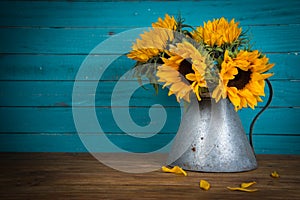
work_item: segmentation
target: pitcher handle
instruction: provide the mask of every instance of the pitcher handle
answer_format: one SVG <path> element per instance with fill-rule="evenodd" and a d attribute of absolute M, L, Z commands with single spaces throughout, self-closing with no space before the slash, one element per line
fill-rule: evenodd
<path fill-rule="evenodd" d="M 261 112 L 258 112 L 252 121 L 250 126 L 249 135 L 249 142 L 254 152 L 253 139 L 253 128 L 255 123 L 258 118 L 269 106 L 272 100 L 273 96 L 273 89 L 271 83 L 267 78 L 266 80 L 267 84 L 269 88 L 269 97 L 267 102 L 264 107 L 259 111 Z"/>

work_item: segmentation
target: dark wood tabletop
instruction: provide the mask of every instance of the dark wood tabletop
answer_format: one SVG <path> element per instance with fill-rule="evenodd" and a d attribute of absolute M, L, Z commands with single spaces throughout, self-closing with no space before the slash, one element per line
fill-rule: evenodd
<path fill-rule="evenodd" d="M 258 155 L 257 158 L 259 165 L 258 169 L 249 172 L 231 173 L 208 173 L 192 172 L 188 171 L 188 176 L 185 176 L 162 172 L 160 169 L 146 173 L 126 173 L 111 168 L 101 163 L 91 155 L 87 153 L 0 153 L 0 199 L 169 199 L 270 199 L 300 199 L 300 155 Z M 251 182 L 252 180 L 257 183 L 250 188 L 259 190 L 251 193 L 236 191 L 231 191 L 226 188 L 239 186 L 243 182 Z M 202 179 L 206 180 L 211 184 L 211 188 L 207 191 L 200 189 L 199 182 Z M 280 176 L 279 178 L 271 178 L 270 173 L 276 170 Z"/>

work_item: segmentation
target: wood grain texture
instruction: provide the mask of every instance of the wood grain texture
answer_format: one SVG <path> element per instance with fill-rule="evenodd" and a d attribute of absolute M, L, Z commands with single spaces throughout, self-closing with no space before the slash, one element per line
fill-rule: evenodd
<path fill-rule="evenodd" d="M 57 81 L 74 81 L 77 73 L 86 56 L 87 55 L 37 55 L 15 54 L 4 54 L 0 56 L 0 80 L 8 80 L 15 81 L 13 80 L 40 81 L 50 80 Z M 266 54 L 270 61 L 271 62 L 276 64 L 276 66 L 270 70 L 274 73 L 274 76 L 269 79 L 274 80 L 300 80 L 300 67 L 298 67 L 300 62 L 300 57 L 296 51 L 292 53 L 278 53 Z M 119 80 L 124 73 L 130 70 L 135 63 L 126 57 L 127 56 L 121 56 L 107 67 L 107 73 L 104 73 L 100 80 L 107 81 L 114 81 Z M 106 55 L 97 55 L 94 63 L 106 58 Z M 97 67 L 91 67 L 92 72 L 97 71 Z M 85 79 L 76 79 L 79 80 L 87 80 Z"/>
<path fill-rule="evenodd" d="M 9 54 L 59 54 L 88 54 L 98 45 L 105 40 L 111 37 L 111 32 L 117 34 L 128 30 L 131 28 L 118 28 L 114 29 L 108 28 L 97 28 L 91 29 L 87 28 L 83 28 L 67 29 L 69 28 L 58 29 L 48 28 L 50 29 L 30 28 L 2 28 L 0 40 L 1 44 L 0 48 L 2 53 Z M 300 31 L 300 25 L 290 25 L 286 26 L 255 26 L 251 27 L 249 34 L 254 42 L 253 47 L 262 51 L 265 53 L 271 53 L 278 52 L 282 53 L 299 52 L 300 48 L 297 42 L 299 39 L 295 33 Z M 127 53 L 131 50 L 129 48 L 121 51 L 116 48 L 116 45 L 122 45 L 126 44 L 130 47 L 135 40 L 145 29 L 146 31 L 148 26 L 140 31 L 136 32 L 135 36 L 128 34 L 129 39 L 127 41 L 117 38 L 113 38 L 111 43 L 107 46 L 105 50 L 100 50 L 101 54 L 122 54 Z M 245 27 L 246 30 L 250 27 Z M 157 19 L 152 20 L 156 21 Z"/>
<path fill-rule="evenodd" d="M 174 138 L 175 134 L 170 133 L 164 134 L 158 134 L 153 140 L 145 142 L 138 142 L 135 140 L 130 140 L 127 136 L 122 133 L 106 133 L 106 135 L 92 134 L 86 134 L 86 142 L 82 141 L 77 133 L 48 133 L 44 132 L 36 133 L 0 133 L 0 151 L 3 152 L 97 152 L 101 151 L 106 152 L 115 152 L 115 150 L 108 146 L 104 146 L 101 142 L 97 143 L 97 138 L 108 137 L 123 150 L 129 150 L 135 152 L 151 152 L 155 150 L 160 150 L 161 147 L 166 144 Z M 299 136 L 294 136 L 290 134 L 286 134 L 282 133 L 281 135 L 277 134 L 260 134 L 262 135 L 255 134 L 253 138 L 254 146 L 256 154 L 284 154 L 289 155 L 296 154 L 300 154 L 300 145 Z M 87 150 L 86 145 L 89 145 Z"/>
<path fill-rule="evenodd" d="M 81 82 L 81 86 L 84 91 L 79 90 L 73 94 L 74 81 L 19 81 L 15 82 L 11 81 L 0 81 L 0 87 L 3 88 L 0 94 L 1 101 L 1 106 L 6 107 L 16 107 L 20 106 L 25 107 L 47 107 L 51 106 L 56 107 L 65 107 L 76 106 L 92 106 L 93 102 L 89 98 L 85 98 L 85 95 L 93 95 L 93 85 L 97 84 L 97 90 L 94 101 L 96 106 L 101 107 L 105 107 L 114 105 L 121 106 L 125 106 L 148 107 L 158 103 L 164 106 L 179 106 L 174 96 L 168 96 L 168 89 L 159 89 L 158 95 L 151 85 L 145 85 L 145 88 L 134 89 L 139 86 L 137 80 L 131 80 L 127 81 L 102 81 L 98 82 L 92 81 Z M 293 92 L 297 90 L 300 91 L 300 81 L 271 81 L 275 94 L 270 107 L 300 107 L 300 93 Z M 118 100 L 112 104 L 111 97 L 116 83 L 124 85 L 115 95 Z M 269 91 L 266 86 L 265 92 L 266 96 L 262 97 L 265 101 L 257 105 L 262 108 L 269 96 Z M 72 94 L 85 100 L 86 101 L 72 102 Z M 135 91 L 131 97 L 129 105 L 128 104 L 126 96 L 132 92 Z"/>
<path fill-rule="evenodd" d="M 31 151 L 78 152 L 87 151 L 76 133 L 72 112 L 72 90 L 76 75 L 86 57 L 96 45 L 125 31 L 142 27 L 148 27 L 160 17 L 168 13 L 176 16 L 179 12 L 185 18 L 185 22 L 194 26 L 202 25 L 204 21 L 224 16 L 229 19 L 235 18 L 246 31 L 250 34 L 254 47 L 266 53 L 272 63 L 277 64 L 271 71 L 275 73 L 271 79 L 274 89 L 274 98 L 270 107 L 259 119 L 254 127 L 255 141 L 255 148 L 258 153 L 300 154 L 300 127 L 298 121 L 300 117 L 300 66 L 300 53 L 298 32 L 300 31 L 300 1 L 288 0 L 284 1 L 268 0 L 247 0 L 242 2 L 238 0 L 196 1 L 69 1 L 63 0 L 53 1 L 28 1 L 0 1 L 0 8 L 0 151 Z M 120 145 L 125 148 L 135 146 L 142 151 L 157 147 L 169 140 L 170 136 L 174 135 L 181 119 L 178 115 L 179 108 L 174 96 L 168 97 L 167 90 L 159 90 L 159 95 L 155 96 L 153 90 L 138 89 L 130 101 L 130 108 L 133 119 L 138 124 L 144 125 L 149 123 L 148 110 L 151 105 L 159 103 L 165 106 L 169 114 L 176 117 L 171 117 L 166 125 L 150 147 L 142 143 L 133 143 L 116 124 L 111 113 L 111 94 L 116 82 L 133 66 L 134 62 L 124 56 L 125 51 L 117 51 L 114 47 L 131 43 L 136 38 L 132 34 L 131 39 L 121 40 L 107 47 L 105 52 L 91 56 L 96 62 L 91 64 L 90 69 L 95 75 L 102 66 L 97 65 L 97 59 L 108 59 L 112 54 L 121 56 L 111 64 L 100 79 L 95 97 L 99 122 L 104 124 L 105 130 Z M 239 112 L 244 126 L 247 132 L 252 119 L 258 110 L 245 109 Z M 117 109 L 123 109 L 127 106 L 123 97 L 132 87 L 133 80 L 129 79 L 125 83 L 129 86 L 120 93 Z M 90 91 L 90 85 L 99 80 L 94 77 L 79 77 L 80 81 L 85 85 L 86 91 Z M 80 101 L 73 104 L 77 109 L 89 110 L 92 104 L 88 101 Z M 260 109 L 266 102 L 259 104 Z M 265 101 L 268 97 L 268 88 L 266 94 Z"/>
<path fill-rule="evenodd" d="M 300 183 L 300 161 L 299 156 L 260 155 L 257 157 L 259 166 L 257 170 L 241 173 L 209 173 L 189 172 L 187 177 L 162 172 L 158 169 L 152 172 L 139 174 L 127 173 L 121 172 L 110 168 L 102 164 L 97 160 L 88 154 L 44 153 L 2 153 L 0 156 L 0 167 L 1 171 L 0 180 L 0 198 L 3 199 L 233 199 L 288 199 L 293 200 L 299 199 L 300 192 L 298 186 Z M 248 182 L 255 181 L 258 183 L 251 187 L 258 189 L 258 191 L 253 193 L 246 193 L 234 191 L 229 191 L 226 187 L 230 186 L 232 187 L 237 186 L 243 182 Z M 199 188 L 199 183 L 200 179 L 204 179 L 210 182 L 212 188 L 208 191 L 204 191 Z M 280 178 L 276 179 L 270 177 L 270 173 L 275 170 L 280 174 Z M 129 163 L 117 161 L 122 166 L 135 165 L 134 162 Z"/>
<path fill-rule="evenodd" d="M 72 108 L 68 107 L 33 108 L 29 107 L 11 108 L 5 107 L 0 109 L 1 112 L 7 115 L 0 115 L 1 123 L 4 125 L 0 127 L 0 132 L 6 133 L 11 132 L 27 133 L 30 132 L 37 133 L 41 132 L 64 133 L 62 132 L 72 133 L 76 132 L 72 112 Z M 298 120 L 300 117 L 300 109 L 292 108 L 270 108 L 261 115 L 255 126 L 255 133 L 266 134 L 290 134 L 299 135 L 298 128 Z M 124 107 L 116 108 L 116 112 L 120 112 L 124 113 L 128 111 L 134 122 L 141 126 L 145 126 L 150 123 L 153 124 L 159 124 L 161 119 L 155 118 L 151 121 L 149 117 L 149 108 L 141 107 L 134 107 L 128 108 Z M 123 130 L 116 124 L 112 114 L 111 107 L 95 108 L 99 123 L 104 131 L 109 133 L 114 132 L 119 133 Z M 177 107 L 168 107 L 164 109 L 168 115 L 166 124 L 160 131 L 170 133 L 176 132 L 179 126 L 181 115 L 181 110 Z M 95 110 L 91 107 L 75 108 L 77 112 L 82 112 L 86 123 L 88 125 L 85 132 L 95 132 L 96 129 L 93 123 L 89 122 L 88 119 L 92 117 L 91 113 Z M 255 115 L 260 110 L 245 109 L 239 113 L 246 131 Z M 147 129 L 147 126 L 145 129 L 151 132 L 152 129 Z M 159 107 L 157 112 L 161 111 Z"/>
<path fill-rule="evenodd" d="M 18 26 L 51 27 L 57 28 L 66 27 L 124 27 L 148 26 L 159 17 L 164 16 L 166 12 L 172 15 L 176 15 L 180 12 L 182 16 L 186 19 L 186 22 L 195 26 L 200 25 L 205 21 L 224 16 L 231 18 L 236 18 L 243 25 L 282 25 L 299 24 L 300 20 L 299 12 L 300 2 L 292 0 L 281 1 L 267 0 L 262 1 L 258 0 L 246 0 L 242 2 L 238 0 L 230 0 L 225 2 L 221 0 L 211 2 L 207 0 L 203 1 L 130 1 L 85 1 L 78 2 L 74 1 L 70 2 L 62 0 L 55 2 L 43 1 L 35 2 L 31 1 L 17 2 L 3 1 L 0 5 L 2 16 L 0 23 L 1 26 Z"/>

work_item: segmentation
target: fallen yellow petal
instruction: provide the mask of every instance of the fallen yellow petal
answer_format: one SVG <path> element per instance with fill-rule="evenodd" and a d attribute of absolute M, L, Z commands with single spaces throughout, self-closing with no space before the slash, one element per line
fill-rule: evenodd
<path fill-rule="evenodd" d="M 278 173 L 275 171 L 271 173 L 271 177 L 275 178 L 279 178 L 280 177 Z"/>
<path fill-rule="evenodd" d="M 253 182 L 243 183 L 241 184 L 241 188 L 245 188 L 244 189 L 249 187 L 257 183 L 254 181 Z"/>
<path fill-rule="evenodd" d="M 236 191 L 253 192 L 257 191 L 257 189 L 249 189 L 238 187 L 227 187 L 229 190 Z"/>
<path fill-rule="evenodd" d="M 207 191 L 208 190 L 210 189 L 210 183 L 208 181 L 204 180 L 200 180 L 200 188 Z"/>
<path fill-rule="evenodd" d="M 173 173 L 178 174 L 184 174 L 182 175 L 187 176 L 187 174 L 183 169 L 178 166 L 175 166 L 171 169 L 164 166 L 162 166 L 162 171 L 165 172 Z"/>

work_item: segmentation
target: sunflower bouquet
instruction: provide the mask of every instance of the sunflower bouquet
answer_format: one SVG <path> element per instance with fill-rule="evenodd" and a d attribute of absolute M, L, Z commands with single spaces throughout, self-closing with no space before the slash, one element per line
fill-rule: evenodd
<path fill-rule="evenodd" d="M 127 56 L 127 57 L 136 61 L 134 68 L 134 75 L 140 81 L 146 76 L 157 90 L 160 82 L 165 87 L 169 87 L 169 95 L 175 94 L 178 102 L 182 100 L 189 102 L 191 93 L 194 93 L 199 101 L 203 98 L 208 96 L 217 102 L 222 98 L 228 98 L 234 106 L 236 111 L 249 106 L 254 109 L 258 102 L 262 102 L 261 96 L 265 96 L 264 89 L 266 79 L 273 75 L 272 73 L 265 73 L 275 65 L 270 63 L 267 57 L 257 50 L 252 49 L 248 38 L 246 34 L 234 19 L 229 21 L 223 17 L 206 22 L 203 26 L 195 27 L 185 24 L 182 18 L 175 19 L 174 16 L 170 16 L 166 14 L 164 19 L 159 18 L 157 22 L 152 23 L 152 28 L 140 35 L 141 38 L 136 40 Z"/>

